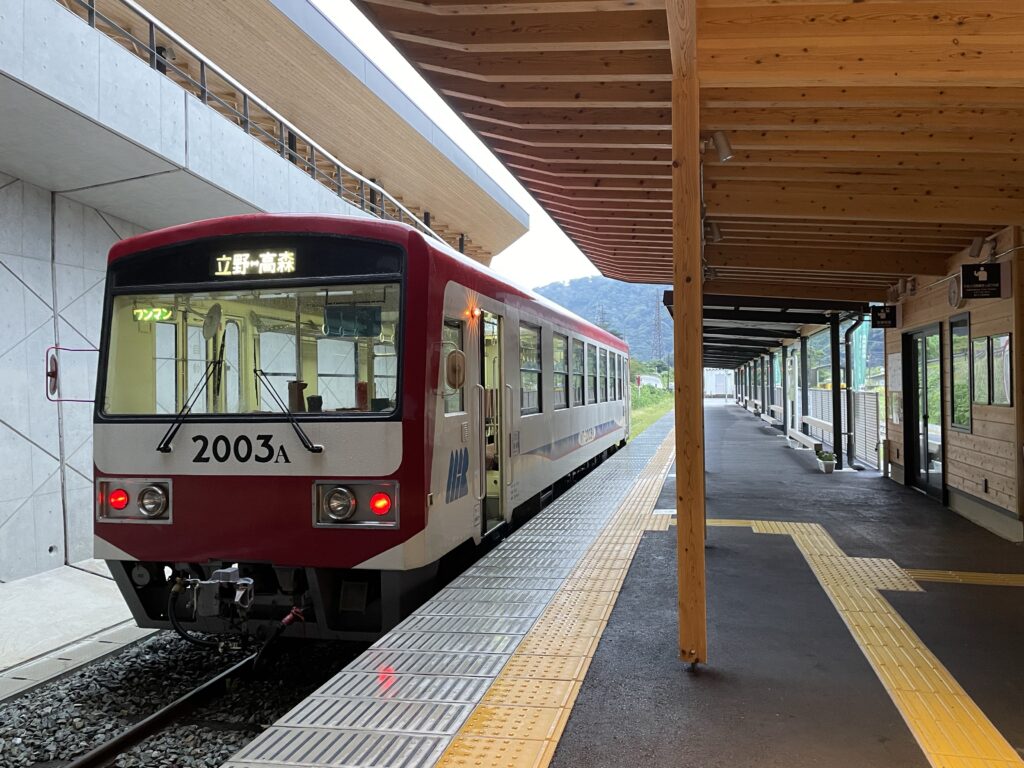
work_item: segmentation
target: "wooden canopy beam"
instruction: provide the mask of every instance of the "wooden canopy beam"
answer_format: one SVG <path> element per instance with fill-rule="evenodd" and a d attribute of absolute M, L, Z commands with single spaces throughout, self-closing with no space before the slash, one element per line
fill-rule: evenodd
<path fill-rule="evenodd" d="M 718 293 L 777 298 L 794 298 L 831 299 L 841 301 L 874 302 L 885 302 L 887 297 L 887 292 L 884 288 L 853 287 L 823 282 L 808 284 L 764 282 L 749 282 L 726 280 L 710 280 L 705 283 L 704 289 L 705 293 Z"/>
<path fill-rule="evenodd" d="M 764 247 L 744 245 L 734 246 L 727 243 L 706 246 L 705 257 L 710 267 L 752 267 L 782 271 L 795 270 L 825 272 L 896 274 L 914 275 L 919 274 L 945 275 L 947 271 L 944 255 L 940 252 L 928 255 L 910 254 L 898 251 L 884 252 L 848 249 L 824 250 L 791 248 L 782 240 L 775 246 Z"/>

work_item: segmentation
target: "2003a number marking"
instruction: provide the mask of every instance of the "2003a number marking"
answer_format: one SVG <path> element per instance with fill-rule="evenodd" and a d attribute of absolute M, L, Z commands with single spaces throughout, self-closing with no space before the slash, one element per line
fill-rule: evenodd
<path fill-rule="evenodd" d="M 232 459 L 240 463 L 252 461 L 260 463 L 291 463 L 283 445 L 275 448 L 271 434 L 259 434 L 255 436 L 256 446 L 247 435 L 241 435 L 232 440 L 224 435 L 217 435 L 211 439 L 204 435 L 195 435 L 191 441 L 198 446 L 192 463 L 209 463 L 211 459 L 219 463 L 224 463 Z"/>

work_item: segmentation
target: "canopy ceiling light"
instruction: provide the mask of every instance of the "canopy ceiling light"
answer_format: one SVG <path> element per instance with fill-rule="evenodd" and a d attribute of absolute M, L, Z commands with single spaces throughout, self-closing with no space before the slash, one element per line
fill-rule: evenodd
<path fill-rule="evenodd" d="M 720 162 L 724 163 L 733 158 L 733 151 L 728 138 L 724 132 L 720 131 L 713 132 L 712 141 L 716 151 Z"/>

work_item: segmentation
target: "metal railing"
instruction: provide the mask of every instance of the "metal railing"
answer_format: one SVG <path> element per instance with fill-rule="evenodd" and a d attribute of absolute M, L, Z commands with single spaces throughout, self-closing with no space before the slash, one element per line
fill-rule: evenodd
<path fill-rule="evenodd" d="M 422 220 L 378 184 L 351 169 L 293 125 L 132 0 L 58 0 L 59 4 L 84 20 L 90 26 L 113 40 L 238 126 L 245 132 L 300 168 L 340 197 L 366 213 L 384 219 L 406 223 L 441 242 L 446 242 Z"/>
<path fill-rule="evenodd" d="M 865 390 L 854 390 L 855 457 L 866 465 L 875 468 L 879 468 L 880 427 L 879 416 L 879 397 L 877 392 Z M 833 419 L 832 402 L 832 389 L 809 388 L 808 393 L 809 413 L 805 415 L 831 423 Z M 831 431 L 824 431 L 813 426 L 808 429 L 811 436 L 819 440 L 828 448 L 832 448 L 833 436 Z M 848 422 L 845 392 L 841 404 L 842 431 L 846 435 L 848 428 Z"/>

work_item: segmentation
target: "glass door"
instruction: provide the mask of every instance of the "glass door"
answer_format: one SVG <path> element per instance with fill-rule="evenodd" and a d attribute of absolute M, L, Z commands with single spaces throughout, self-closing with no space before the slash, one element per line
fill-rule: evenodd
<path fill-rule="evenodd" d="M 941 341 L 940 326 L 909 334 L 909 354 L 910 377 L 913 414 L 908 418 L 907 453 L 909 461 L 908 476 L 911 485 L 941 500 L 944 486 L 943 468 L 944 464 Z"/>

